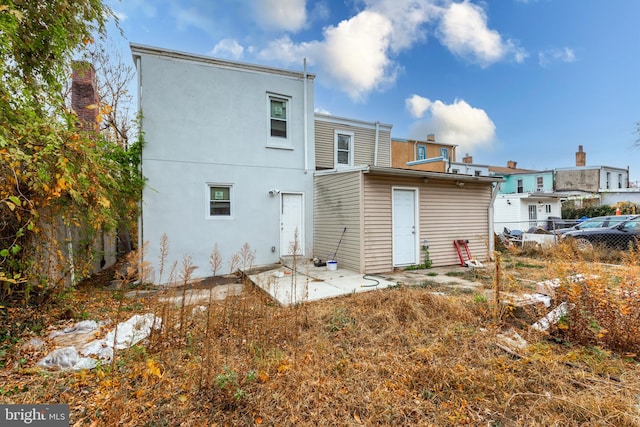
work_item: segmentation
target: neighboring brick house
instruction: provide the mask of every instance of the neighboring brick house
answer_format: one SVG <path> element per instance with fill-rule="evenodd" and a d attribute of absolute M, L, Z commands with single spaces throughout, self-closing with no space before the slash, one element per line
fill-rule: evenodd
<path fill-rule="evenodd" d="M 563 193 L 567 199 L 573 200 L 579 207 L 585 199 L 600 204 L 615 204 L 619 202 L 629 202 L 640 203 L 640 189 L 630 188 L 629 181 L 629 169 L 616 167 L 598 165 L 588 166 L 586 162 L 586 153 L 580 144 L 576 156 L 576 167 L 555 168 L 555 187 L 556 191 Z"/>
<path fill-rule="evenodd" d="M 426 140 L 418 140 L 393 138 L 391 143 L 392 155 L 392 167 L 406 169 L 439 172 L 448 172 L 450 162 L 456 162 L 456 145 L 451 144 L 437 143 L 434 134 L 428 134 Z"/>

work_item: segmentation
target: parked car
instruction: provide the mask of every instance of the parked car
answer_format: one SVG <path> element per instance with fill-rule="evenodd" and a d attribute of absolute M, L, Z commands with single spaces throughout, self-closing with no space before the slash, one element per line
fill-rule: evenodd
<path fill-rule="evenodd" d="M 570 231 L 576 231 L 594 228 L 608 228 L 625 221 L 639 217 L 639 215 L 612 215 L 610 216 L 601 216 L 587 219 L 571 227 L 557 229 L 552 231 L 555 235 L 560 235 Z"/>
<path fill-rule="evenodd" d="M 606 228 L 600 227 L 593 227 L 580 230 L 569 231 L 560 236 L 561 240 L 566 241 L 573 238 L 579 250 L 585 250 L 592 249 L 594 245 L 604 246 L 611 249 L 625 250 L 631 247 L 638 248 L 638 242 L 640 239 L 640 217 L 634 214 L 633 218 Z"/>

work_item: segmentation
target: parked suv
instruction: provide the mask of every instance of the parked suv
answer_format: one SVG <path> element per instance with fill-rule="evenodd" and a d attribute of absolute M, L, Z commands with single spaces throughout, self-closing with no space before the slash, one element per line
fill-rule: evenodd
<path fill-rule="evenodd" d="M 639 215 L 612 215 L 610 216 L 601 216 L 588 219 L 581 222 L 571 227 L 553 230 L 553 234 L 560 235 L 570 231 L 577 231 L 595 228 L 606 228 L 611 227 L 620 223 L 631 219 L 635 219 Z"/>

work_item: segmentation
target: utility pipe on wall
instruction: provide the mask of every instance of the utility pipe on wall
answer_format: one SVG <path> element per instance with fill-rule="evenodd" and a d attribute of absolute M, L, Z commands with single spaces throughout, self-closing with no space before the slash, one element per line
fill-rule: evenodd
<path fill-rule="evenodd" d="M 378 166 L 378 157 L 379 137 L 379 128 L 380 122 L 376 120 L 375 127 L 375 144 L 374 151 L 374 166 Z"/>
<path fill-rule="evenodd" d="M 304 119 L 303 120 L 303 128 L 304 136 L 303 134 L 304 148 L 304 173 L 307 174 L 308 172 L 308 120 L 307 113 L 308 115 L 307 102 L 307 61 L 305 57 L 303 60 L 303 110 Z"/>
<path fill-rule="evenodd" d="M 488 238 L 489 248 L 489 259 L 493 261 L 493 253 L 495 249 L 494 210 L 494 204 L 498 193 L 501 186 L 501 182 L 497 182 L 496 185 L 492 189 L 492 194 L 490 203 L 488 207 L 488 229 L 489 233 Z"/>
<path fill-rule="evenodd" d="M 137 73 L 137 95 L 139 122 L 138 132 L 142 132 L 144 118 L 142 112 L 142 79 L 141 56 L 137 55 L 135 58 Z M 143 230 L 144 232 L 143 221 L 143 212 L 144 206 L 141 198 L 139 202 L 138 238 L 138 248 L 143 248 L 144 237 Z M 139 249 L 139 266 L 144 266 L 144 251 Z M 143 158 L 141 153 L 140 155 L 140 176 L 144 176 L 143 171 Z M 142 267 L 140 267 L 139 274 L 141 279 L 143 276 Z"/>

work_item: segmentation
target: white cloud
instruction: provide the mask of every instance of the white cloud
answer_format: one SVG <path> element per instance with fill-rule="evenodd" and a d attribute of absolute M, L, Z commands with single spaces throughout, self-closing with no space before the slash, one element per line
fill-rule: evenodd
<path fill-rule="evenodd" d="M 569 48 L 565 47 L 566 48 L 551 49 L 539 52 L 538 56 L 539 58 L 539 65 L 544 67 L 557 62 L 563 62 L 570 63 L 575 62 L 576 56 L 573 50 Z"/>
<path fill-rule="evenodd" d="M 290 36 L 286 35 L 278 39 L 272 41 L 267 44 L 267 47 L 262 49 L 258 54 L 259 58 L 269 61 L 275 60 L 281 62 L 290 66 L 302 64 L 303 58 L 308 57 L 310 63 L 318 62 L 313 59 L 319 57 L 316 52 L 321 45 L 319 42 L 315 41 L 307 43 L 301 43 L 297 44 L 291 40 Z"/>
<path fill-rule="evenodd" d="M 214 56 L 226 58 L 230 58 L 236 60 L 241 59 L 244 52 L 244 48 L 236 40 L 232 39 L 223 39 L 214 46 L 210 53 Z"/>
<path fill-rule="evenodd" d="M 305 26 L 307 17 L 305 5 L 305 0 L 258 0 L 253 3 L 254 5 L 255 18 L 260 25 L 266 29 L 273 30 L 282 30 L 292 32 L 298 31 Z"/>
<path fill-rule="evenodd" d="M 173 9 L 173 16 L 176 20 L 177 28 L 181 30 L 185 30 L 190 27 L 193 27 L 201 30 L 209 34 L 214 26 L 213 22 L 209 19 L 199 10 L 195 8 L 183 8 L 176 6 Z"/>
<path fill-rule="evenodd" d="M 513 57 L 516 62 L 522 62 L 527 56 L 527 52 L 511 40 L 503 40 L 502 36 L 495 30 L 489 29 L 487 25 L 487 17 L 485 11 L 479 6 L 466 1 L 459 3 L 451 3 L 444 12 L 439 27 L 439 37 L 442 43 L 454 54 L 485 67 L 509 57 Z"/>
<path fill-rule="evenodd" d="M 262 59 L 275 59 L 290 64 L 301 63 L 304 57 L 309 58 L 309 63 L 319 67 L 325 84 L 335 84 L 354 101 L 362 101 L 371 90 L 378 89 L 395 81 L 397 69 L 388 56 L 389 39 L 392 28 L 388 19 L 382 15 L 366 10 L 348 20 L 342 21 L 338 25 L 325 28 L 323 41 L 295 44 L 287 35 L 271 43 L 259 54 Z"/>
<path fill-rule="evenodd" d="M 114 10 L 113 9 L 113 14 L 115 17 L 119 22 L 123 22 L 128 19 L 128 15 L 126 13 Z"/>
<path fill-rule="evenodd" d="M 416 43 L 427 39 L 426 25 L 436 20 L 441 15 L 441 7 L 437 6 L 438 0 L 365 0 L 368 9 L 379 13 L 388 18 L 392 25 L 392 30 L 390 36 L 390 46 L 392 50 L 396 52 L 410 47 Z"/>
<path fill-rule="evenodd" d="M 405 104 L 408 110 L 414 118 L 422 118 L 427 110 L 431 107 L 432 103 L 428 98 L 425 98 L 415 94 L 405 100 Z"/>
<path fill-rule="evenodd" d="M 323 108 L 318 107 L 314 109 L 315 114 L 316 113 L 328 115 L 331 115 L 331 112 Z"/>
<path fill-rule="evenodd" d="M 411 48 L 417 43 L 426 41 L 428 33 L 438 26 L 437 35 L 451 52 L 484 67 L 501 60 L 512 59 L 521 63 L 528 54 L 511 40 L 504 40 L 498 32 L 487 27 L 487 18 L 484 9 L 468 2 L 455 3 L 450 0 L 361 0 L 365 8 L 354 16 L 335 25 L 324 27 L 322 39 L 305 42 L 295 42 L 288 36 L 281 37 L 268 43 L 258 56 L 264 60 L 283 63 L 288 66 L 301 64 L 304 57 L 308 58 L 309 64 L 315 66 L 319 77 L 318 83 L 339 88 L 354 101 L 363 101 L 371 91 L 384 89 L 394 84 L 401 67 L 394 59 L 397 54 Z"/>
<path fill-rule="evenodd" d="M 329 27 L 324 31 L 325 39 L 322 48 L 324 72 L 339 84 L 353 100 L 360 100 L 371 90 L 396 80 L 392 62 L 388 57 L 389 39 L 392 29 L 390 21 L 383 15 L 369 11 L 364 11 L 347 21 L 343 21 L 336 27 Z"/>
<path fill-rule="evenodd" d="M 469 152 L 476 148 L 490 146 L 495 138 L 495 125 L 484 110 L 473 107 L 463 100 L 456 100 L 451 104 L 446 104 L 439 100 L 433 101 L 416 95 L 406 100 L 407 107 L 411 106 L 428 104 L 427 110 L 430 114 L 430 118 L 414 123 L 409 130 L 409 138 L 424 139 L 427 134 L 434 133 L 437 141 L 445 143 L 458 145 L 460 151 Z"/>

